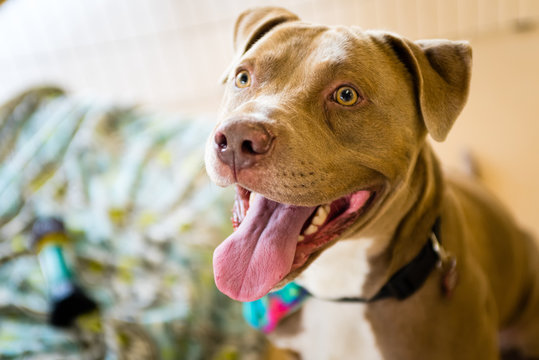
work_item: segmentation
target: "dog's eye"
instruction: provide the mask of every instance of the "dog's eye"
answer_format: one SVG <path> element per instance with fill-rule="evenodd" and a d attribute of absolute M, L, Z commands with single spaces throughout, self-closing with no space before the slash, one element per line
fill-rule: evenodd
<path fill-rule="evenodd" d="M 251 78 L 249 72 L 245 70 L 238 72 L 235 79 L 235 83 L 238 88 L 245 88 L 250 86 L 251 82 Z"/>
<path fill-rule="evenodd" d="M 335 91 L 334 96 L 334 100 L 340 104 L 346 106 L 351 106 L 356 104 L 359 98 L 357 93 L 355 89 L 350 86 L 341 86 Z"/>

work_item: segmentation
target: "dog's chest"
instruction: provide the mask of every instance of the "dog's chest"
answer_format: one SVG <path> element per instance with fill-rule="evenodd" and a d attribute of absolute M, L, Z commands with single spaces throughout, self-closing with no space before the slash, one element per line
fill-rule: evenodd
<path fill-rule="evenodd" d="M 288 321 L 283 323 L 269 338 L 278 347 L 292 350 L 300 354 L 302 359 L 325 360 L 333 359 L 337 360 L 360 359 L 378 360 L 383 358 L 376 342 L 370 323 L 365 315 L 366 309 L 365 304 L 351 303 L 339 303 L 323 301 L 313 298 L 305 303 L 300 312 Z"/>
<path fill-rule="evenodd" d="M 272 339 L 277 346 L 294 350 L 302 355 L 303 359 L 356 359 L 360 358 L 375 360 L 383 358 L 377 346 L 371 326 L 366 314 L 366 305 L 361 303 L 347 303 L 322 300 L 346 297 L 362 297 L 363 286 L 369 272 L 368 256 L 379 252 L 387 243 L 386 239 L 375 239 L 369 238 L 341 240 L 322 254 L 295 280 L 301 285 L 308 289 L 315 297 L 309 299 L 303 306 L 300 313 L 294 316 L 289 322 L 278 328 Z"/>

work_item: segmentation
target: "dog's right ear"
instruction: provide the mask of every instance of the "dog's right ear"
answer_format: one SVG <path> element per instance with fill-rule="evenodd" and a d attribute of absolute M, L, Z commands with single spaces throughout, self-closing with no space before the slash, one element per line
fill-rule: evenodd
<path fill-rule="evenodd" d="M 374 33 L 377 37 L 382 39 L 383 43 L 389 46 L 397 57 L 405 66 L 412 77 L 420 115 L 427 130 L 433 139 L 437 141 L 444 141 L 450 129 L 466 103 L 469 91 L 471 73 L 472 55 L 470 46 L 467 42 L 443 40 L 422 40 L 413 42 L 390 33 Z"/>
<path fill-rule="evenodd" d="M 240 14 L 236 22 L 234 32 L 234 42 L 235 60 L 237 60 L 259 40 L 276 26 L 286 22 L 299 20 L 298 16 L 283 8 L 275 7 L 260 7 L 247 10 Z M 229 71 L 227 71 L 223 77 L 223 83 L 228 80 Z"/>

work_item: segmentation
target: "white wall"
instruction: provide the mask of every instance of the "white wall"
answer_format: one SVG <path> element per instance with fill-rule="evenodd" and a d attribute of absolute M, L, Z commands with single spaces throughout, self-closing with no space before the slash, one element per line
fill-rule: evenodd
<path fill-rule="evenodd" d="M 479 162 L 483 180 L 514 212 L 519 220 L 534 232 L 539 240 L 539 28 L 535 30 L 521 33 L 505 32 L 472 41 L 474 60 L 471 91 L 467 106 L 456 123 L 446 142 L 437 146 L 437 150 L 449 164 L 459 168 L 463 151 L 471 151 Z"/>

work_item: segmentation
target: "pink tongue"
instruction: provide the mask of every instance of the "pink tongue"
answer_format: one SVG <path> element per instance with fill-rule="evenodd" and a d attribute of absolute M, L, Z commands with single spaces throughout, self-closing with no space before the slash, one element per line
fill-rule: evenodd
<path fill-rule="evenodd" d="M 281 204 L 257 195 L 242 222 L 235 232 L 226 239 L 215 251 L 213 257 L 213 263 L 215 282 L 220 291 L 232 298 L 241 301 L 252 301 L 260 298 L 265 295 L 281 280 L 290 272 L 295 255 L 297 240 L 303 226 L 316 207 L 303 207 Z"/>

